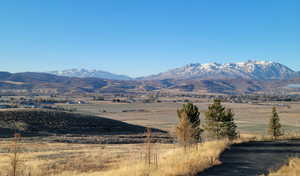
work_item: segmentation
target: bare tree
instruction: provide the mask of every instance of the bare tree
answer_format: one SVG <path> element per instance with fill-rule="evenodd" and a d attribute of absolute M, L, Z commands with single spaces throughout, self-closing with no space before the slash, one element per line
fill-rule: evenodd
<path fill-rule="evenodd" d="M 10 154 L 11 152 L 10 161 L 10 175 L 13 176 L 18 176 L 19 170 L 19 169 L 21 166 L 20 152 L 20 144 L 19 144 L 21 140 L 21 135 L 19 133 L 15 133 L 12 146 L 10 148 Z"/>

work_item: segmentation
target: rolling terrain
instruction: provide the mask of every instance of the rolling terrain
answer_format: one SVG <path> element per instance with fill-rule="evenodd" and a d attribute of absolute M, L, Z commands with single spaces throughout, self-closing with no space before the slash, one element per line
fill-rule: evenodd
<path fill-rule="evenodd" d="M 218 93 L 225 94 L 241 94 L 262 93 L 266 92 L 270 93 L 287 92 L 300 92 L 300 74 L 279 63 L 263 61 L 247 61 L 249 62 L 237 63 L 219 64 L 215 63 L 209 64 L 192 64 L 156 75 L 141 78 L 116 80 L 116 78 L 106 76 L 105 79 L 98 77 L 96 71 L 92 72 L 85 70 L 75 70 L 68 72 L 58 72 L 54 74 L 30 72 L 18 73 L 0 72 L 0 93 L 9 94 L 60 94 L 100 93 L 122 93 L 155 92 L 159 91 L 170 92 Z"/>

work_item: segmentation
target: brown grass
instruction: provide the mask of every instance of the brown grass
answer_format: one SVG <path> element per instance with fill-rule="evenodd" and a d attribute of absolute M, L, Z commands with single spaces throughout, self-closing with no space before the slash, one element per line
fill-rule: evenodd
<path fill-rule="evenodd" d="M 230 142 L 226 140 L 205 142 L 201 144 L 193 145 L 185 150 L 177 144 L 155 144 L 147 142 L 151 140 L 151 134 L 149 130 L 148 135 L 149 137 L 145 144 L 102 145 L 96 144 L 74 144 L 52 143 L 29 143 L 21 142 L 22 149 L 20 153 L 23 165 L 21 170 L 25 173 L 30 173 L 30 176 L 120 176 L 158 176 L 162 175 L 167 176 L 175 176 L 194 175 L 213 165 L 219 164 L 218 158 L 221 153 L 229 146 Z M 9 164 L 11 153 L 8 152 L 11 147 L 11 142 L 0 142 L 0 168 L 0 175 L 7 175 L 7 168 L 9 168 Z M 241 134 L 241 138 L 233 142 L 236 143 L 246 142 L 250 140 L 257 140 L 266 139 L 258 136 L 247 134 Z M 151 159 L 150 162 L 146 156 L 149 151 Z M 149 144 L 152 147 L 148 148 Z"/>
<path fill-rule="evenodd" d="M 220 154 L 227 148 L 229 143 L 226 139 L 221 141 L 214 141 L 208 142 L 201 144 L 196 144 L 188 149 L 190 151 L 186 152 L 182 146 L 171 150 L 164 154 L 158 162 L 158 167 L 149 167 L 143 163 L 138 161 L 132 162 L 125 162 L 120 164 L 116 169 L 105 172 L 91 173 L 86 176 L 117 176 L 115 175 L 122 176 L 162 176 L 160 175 L 169 176 L 173 176 L 194 175 L 202 171 L 207 168 L 220 163 L 218 160 Z"/>
<path fill-rule="evenodd" d="M 145 144 L 120 144 L 116 145 L 102 144 L 75 144 L 59 143 L 37 142 L 22 141 L 21 145 L 22 149 L 19 154 L 22 160 L 22 170 L 30 171 L 31 176 L 47 176 L 78 175 L 109 170 L 116 167 L 120 162 L 127 161 L 133 161 L 140 160 L 141 156 L 145 151 Z M 12 153 L 10 153 L 11 141 L 0 141 L 0 176 L 7 176 L 9 170 L 10 164 L 9 164 Z M 172 148 L 173 144 L 155 144 L 155 147 L 159 148 L 159 152 L 163 153 Z M 153 151 L 157 149 L 154 148 Z"/>
<path fill-rule="evenodd" d="M 272 136 L 268 135 L 251 134 L 242 134 L 241 137 L 242 138 L 246 139 L 246 141 L 250 141 L 248 140 L 255 141 L 272 141 L 275 139 Z M 283 135 L 276 138 L 278 139 L 275 140 L 287 140 L 300 139 L 300 133 L 298 132 L 288 132 Z"/>
<path fill-rule="evenodd" d="M 300 158 L 290 158 L 289 163 L 286 165 L 281 167 L 278 171 L 274 172 L 272 172 L 268 175 L 271 176 L 299 176 L 300 174 Z"/>
<path fill-rule="evenodd" d="M 24 165 L 21 170 L 25 173 L 30 173 L 30 176 L 118 176 L 158 176 L 162 175 L 166 176 L 187 175 L 191 175 L 199 172 L 206 168 L 219 163 L 218 158 L 221 152 L 228 146 L 229 142 L 225 140 L 223 141 L 213 141 L 195 145 L 189 148 L 187 153 L 184 149 L 175 144 L 152 144 L 151 148 L 152 158 L 155 158 L 151 162 L 155 164 L 148 165 L 141 155 L 145 154 L 145 144 L 104 145 L 76 144 L 44 143 L 22 143 L 22 150 L 21 154 Z M 9 165 L 10 153 L 0 153 L 0 175 L 6 176 Z M 7 151 L 11 144 L 5 142 L 0 142 L 0 151 Z M 158 153 L 160 157 L 158 159 Z"/>

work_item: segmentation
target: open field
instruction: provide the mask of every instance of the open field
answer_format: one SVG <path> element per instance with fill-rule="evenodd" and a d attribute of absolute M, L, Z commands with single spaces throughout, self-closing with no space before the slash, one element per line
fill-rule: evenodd
<path fill-rule="evenodd" d="M 99 144 L 79 144 L 57 143 L 45 143 L 31 142 L 29 143 L 21 143 L 20 146 L 22 151 L 19 156 L 22 160 L 22 170 L 29 170 L 36 175 L 58 175 L 64 172 L 76 172 L 80 173 L 89 172 L 102 171 L 110 169 L 119 162 L 129 158 L 134 161 L 139 160 L 144 151 L 144 144 L 103 145 Z M 4 172 L 8 170 L 9 166 L 9 155 L 8 153 L 11 143 L 6 141 L 2 141 L 0 147 L 1 156 L 0 165 L 1 176 L 5 174 Z M 167 149 L 171 148 L 171 146 L 167 144 L 158 144 L 156 149 L 162 152 Z"/>
<path fill-rule="evenodd" d="M 118 120 L 130 124 L 138 125 L 138 127 L 132 126 L 132 129 L 143 129 L 137 130 L 139 134 L 117 134 L 94 136 L 87 135 L 81 136 L 76 133 L 72 134 L 64 134 L 61 136 L 35 137 L 23 138 L 20 147 L 21 151 L 19 154 L 22 162 L 21 169 L 33 176 L 96 176 L 100 175 L 107 176 L 113 175 L 134 176 L 144 175 L 150 172 L 154 175 L 158 175 L 164 172 L 164 175 L 183 175 L 194 174 L 199 172 L 206 168 L 219 163 L 217 158 L 223 150 L 227 147 L 226 143 L 218 143 L 218 145 L 202 144 L 198 147 L 192 149 L 191 156 L 187 156 L 178 144 L 172 144 L 173 141 L 169 137 L 153 134 L 154 144 L 152 144 L 151 152 L 156 161 L 152 160 L 150 169 L 146 164 L 145 156 L 147 152 L 146 148 L 144 131 L 144 126 L 169 131 L 171 136 L 178 119 L 176 110 L 182 106 L 182 103 L 134 103 L 128 104 L 104 102 L 96 102 L 92 104 L 68 105 L 59 104 L 58 106 L 62 106 L 66 108 L 76 108 L 79 113 L 90 115 L 95 120 L 91 124 L 97 122 L 102 119 L 101 123 L 99 121 L 98 126 L 104 123 L 104 119 L 107 123 L 114 122 L 105 120 L 106 119 Z M 272 104 L 255 105 L 249 104 L 223 103 L 227 107 L 232 108 L 236 115 L 235 119 L 238 125 L 238 129 L 241 133 L 262 135 L 266 135 L 266 126 L 269 120 L 271 114 Z M 286 132 L 300 132 L 300 103 L 290 103 L 284 102 L 280 104 L 276 102 L 281 121 Z M 12 139 L 0 139 L 0 175 L 6 176 L 10 163 Z M 196 103 L 201 112 L 201 118 L 203 118 L 204 113 L 207 109 L 209 103 Z M 75 121 L 71 123 L 73 130 L 82 128 L 82 124 Z M 190 165 L 194 163 L 193 168 L 185 170 L 185 165 Z M 48 132 L 52 132 L 52 128 L 47 128 Z M 173 169 L 169 170 L 166 168 L 180 168 L 177 170 Z M 186 155 L 186 161 L 182 161 Z M 28 176 L 24 172 L 22 176 Z M 118 122 L 117 124 L 126 125 Z"/>
<path fill-rule="evenodd" d="M 145 159 L 146 150 L 145 149 L 145 144 L 102 145 L 95 144 L 91 145 L 87 144 L 46 143 L 20 143 L 19 146 L 22 151 L 18 154 L 21 162 L 18 170 L 23 171 L 17 175 L 28 176 L 56 176 L 92 176 L 96 175 L 111 176 L 140 176 L 148 173 L 159 176 L 162 174 L 166 176 L 178 175 L 186 175 L 195 174 L 204 169 L 218 163 L 218 157 L 223 150 L 227 147 L 227 141 L 217 141 L 198 145 L 191 148 L 186 153 L 182 148 L 175 144 L 152 144 L 151 151 L 157 160 L 150 159 L 152 165 L 148 165 Z M 9 151 L 11 147 L 11 143 L 6 141 L 2 141 L 0 147 L 0 175 L 6 175 L 10 169 L 10 163 L 12 155 Z M 190 168 L 185 166 L 190 164 Z"/>
<path fill-rule="evenodd" d="M 178 120 L 176 110 L 181 107 L 182 103 L 146 103 L 148 104 L 140 103 L 125 104 L 115 103 L 93 103 L 95 104 L 75 105 L 59 105 L 68 108 L 75 108 L 80 112 L 97 115 L 134 124 L 157 128 L 172 131 Z M 235 114 L 235 118 L 238 128 L 241 133 L 253 133 L 262 135 L 266 134 L 266 126 L 269 121 L 269 118 L 271 114 L 272 104 L 277 105 L 277 109 L 284 129 L 287 132 L 291 131 L 296 132 L 300 132 L 300 103 L 278 102 L 258 105 L 252 104 L 223 103 L 227 108 L 232 108 Z M 195 103 L 201 112 L 201 118 L 204 119 L 204 113 L 207 109 L 209 103 Z"/>

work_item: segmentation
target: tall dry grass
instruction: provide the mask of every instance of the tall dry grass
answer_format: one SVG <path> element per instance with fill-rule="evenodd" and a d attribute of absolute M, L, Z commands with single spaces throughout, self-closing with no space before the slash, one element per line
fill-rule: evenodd
<path fill-rule="evenodd" d="M 272 172 L 268 175 L 271 176 L 300 176 L 300 158 L 290 158 L 288 165 L 282 166 L 279 170 L 275 172 Z"/>
<path fill-rule="evenodd" d="M 22 169 L 31 176 L 147 176 L 173 176 L 194 175 L 213 165 L 219 164 L 218 157 L 230 144 L 229 140 L 211 141 L 199 144 L 195 144 L 190 146 L 185 149 L 177 144 L 155 144 L 151 143 L 151 131 L 147 131 L 145 144 L 106 145 L 72 144 L 61 144 L 39 143 L 35 144 L 29 143 L 22 143 L 22 159 L 25 166 Z M 9 154 L 0 154 L 0 172 L 4 171 L 6 163 L 9 161 Z M 4 151 L 12 146 L 1 142 L 0 148 Z M 246 142 L 251 137 L 245 137 L 233 142 Z"/>
<path fill-rule="evenodd" d="M 173 176 L 194 175 L 213 165 L 219 164 L 219 155 L 227 148 L 229 144 L 229 140 L 222 140 L 218 141 L 212 141 L 200 144 L 196 144 L 190 147 L 186 151 L 184 148 L 180 147 L 172 149 L 163 155 L 158 162 L 158 167 L 151 167 L 143 162 L 137 161 L 127 161 L 119 164 L 116 168 L 109 171 L 103 172 L 96 172 L 83 175 L 86 176 L 142 176 Z"/>
<path fill-rule="evenodd" d="M 218 157 L 230 144 L 229 140 L 212 141 L 199 144 L 195 144 L 190 146 L 185 149 L 177 144 L 157 144 L 151 143 L 151 131 L 149 130 L 146 135 L 147 137 L 144 144 L 107 145 L 73 144 L 27 143 L 21 143 L 22 152 L 19 153 L 22 159 L 22 166 L 23 176 L 112 176 L 173 176 L 194 175 L 213 165 L 219 164 Z M 4 153 L 0 155 L 0 176 L 9 166 L 10 157 L 12 153 Z M 0 150 L 5 151 L 12 147 L 11 144 L 1 142 Z M 236 143 L 245 142 L 252 138 L 252 136 L 242 136 L 239 140 L 233 141 Z"/>
<path fill-rule="evenodd" d="M 98 172 L 115 168 L 120 162 L 127 161 L 133 161 L 139 160 L 144 162 L 146 149 L 145 144 L 121 144 L 115 145 L 105 144 L 75 144 L 59 143 L 37 142 L 31 142 L 23 140 L 18 148 L 22 148 L 18 154 L 19 157 L 22 161 L 21 169 L 18 171 L 24 171 L 22 176 L 33 176 L 79 176 L 95 172 Z M 0 176 L 10 176 L 7 171 L 10 171 L 10 160 L 13 153 L 11 151 L 13 140 L 9 141 L 0 141 Z M 173 148 L 173 144 L 152 144 L 151 153 L 153 154 L 158 153 L 163 153 Z M 155 165 L 155 159 L 152 154 L 151 163 L 151 165 Z"/>

